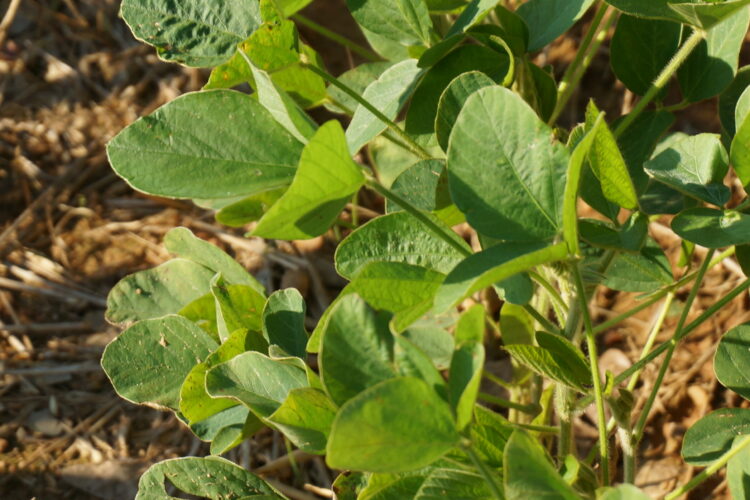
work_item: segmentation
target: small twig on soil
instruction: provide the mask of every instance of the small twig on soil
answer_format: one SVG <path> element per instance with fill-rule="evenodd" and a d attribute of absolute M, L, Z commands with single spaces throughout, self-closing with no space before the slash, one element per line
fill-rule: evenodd
<path fill-rule="evenodd" d="M 45 376 L 79 373 L 97 372 L 102 370 L 98 363 L 79 363 L 77 364 L 71 364 L 55 366 L 44 366 L 32 368 L 9 369 L 0 371 L 4 375 L 33 376 Z"/>
<path fill-rule="evenodd" d="M 68 303 L 80 301 L 84 301 L 99 307 L 106 307 L 106 299 L 86 293 L 68 289 L 62 290 L 57 289 L 58 287 L 50 288 L 26 284 L 18 281 L 0 277 L 0 288 L 4 288 L 15 291 L 28 292 L 48 296 L 62 301 Z"/>
<path fill-rule="evenodd" d="M 303 487 L 305 490 L 325 498 L 333 498 L 334 493 L 331 489 L 319 487 L 309 483 L 305 483 Z"/>
<path fill-rule="evenodd" d="M 285 495 L 289 497 L 294 500 L 319 500 L 319 498 L 297 489 L 287 485 L 277 480 L 271 479 L 265 479 L 265 481 L 272 485 L 275 488 Z"/>
<path fill-rule="evenodd" d="M 0 47 L 3 47 L 9 29 L 15 18 L 21 3 L 21 0 L 11 0 L 10 4 L 3 18 L 0 22 Z"/>
<path fill-rule="evenodd" d="M 315 456 L 311 455 L 300 450 L 296 450 L 291 453 L 278 458 L 264 465 L 253 470 L 252 472 L 259 475 L 265 475 L 290 467 L 292 457 L 297 463 L 309 460 Z"/>

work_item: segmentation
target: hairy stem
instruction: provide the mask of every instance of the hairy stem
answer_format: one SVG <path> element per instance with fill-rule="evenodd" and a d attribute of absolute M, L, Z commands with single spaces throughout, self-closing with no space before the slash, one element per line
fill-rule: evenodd
<path fill-rule="evenodd" d="M 598 357 L 595 334 L 593 330 L 584 283 L 577 262 L 571 266 L 576 288 L 585 330 L 585 335 L 589 353 L 594 394 L 597 412 L 597 421 L 599 433 L 599 448 L 602 479 L 603 486 L 609 485 L 609 441 L 606 426 L 604 400 L 602 384 L 599 369 Z"/>
<path fill-rule="evenodd" d="M 695 281 L 683 309 L 671 342 L 658 373 L 656 380 L 637 422 L 634 431 L 635 444 L 637 445 L 642 437 L 649 415 L 655 401 L 677 345 L 682 334 L 682 330 L 685 325 L 689 312 L 701 286 L 704 277 L 710 266 L 711 259 L 716 250 L 710 250 L 700 267 Z"/>
<path fill-rule="evenodd" d="M 695 30 L 680 48 L 670 61 L 662 70 L 643 97 L 638 102 L 631 112 L 619 123 L 613 133 L 616 138 L 620 136 L 644 110 L 648 104 L 652 101 L 667 84 L 672 77 L 693 51 L 705 37 L 705 32 L 696 28 Z"/>
<path fill-rule="evenodd" d="M 664 497 L 664 500 L 674 500 L 680 497 L 702 483 L 712 475 L 718 471 L 727 464 L 729 460 L 745 448 L 750 445 L 750 434 L 743 438 L 734 446 L 712 464 L 684 485 L 676 489 Z"/>
<path fill-rule="evenodd" d="M 349 49 L 353 52 L 371 61 L 383 61 L 383 58 L 373 51 L 343 36 L 338 34 L 298 13 L 292 16 L 293 20 L 327 38 Z"/>
<path fill-rule="evenodd" d="M 556 106 L 548 122 L 549 126 L 554 124 L 564 109 L 604 40 L 609 29 L 618 15 L 613 12 L 600 28 L 601 23 L 609 9 L 607 3 L 602 3 L 599 7 L 589 28 L 577 51 L 574 59 L 568 66 L 558 86 L 558 94 Z"/>
<path fill-rule="evenodd" d="M 376 118 L 383 122 L 411 151 L 421 159 L 429 159 L 433 157 L 418 144 L 392 120 L 385 115 L 368 101 L 355 91 L 335 77 L 313 64 L 307 63 L 301 63 L 304 67 L 310 70 L 344 92 L 373 114 Z"/>
<path fill-rule="evenodd" d="M 562 334 L 560 328 L 555 325 L 530 304 L 526 304 L 522 306 L 526 312 L 530 314 L 543 328 L 552 333 Z"/>

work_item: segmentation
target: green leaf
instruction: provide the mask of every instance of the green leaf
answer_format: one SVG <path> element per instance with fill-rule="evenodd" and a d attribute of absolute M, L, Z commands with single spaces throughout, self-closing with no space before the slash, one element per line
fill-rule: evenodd
<path fill-rule="evenodd" d="M 268 111 L 251 96 L 225 89 L 186 94 L 163 106 L 150 115 L 139 119 L 121 132 L 108 144 L 107 151 L 113 169 L 135 189 L 154 195 L 177 198 L 225 198 L 253 193 L 285 185 L 292 181 L 303 145 L 277 123 Z"/>
<path fill-rule="evenodd" d="M 748 114 L 750 114 L 750 92 L 746 89 L 740 96 L 737 101 L 735 109 L 735 123 L 740 124 L 742 123 Z"/>
<path fill-rule="evenodd" d="M 362 27 L 389 40 L 405 45 L 429 44 L 432 28 L 432 23 L 427 6 L 423 0 L 347 0 L 347 5 L 357 23 Z"/>
<path fill-rule="evenodd" d="M 717 349 L 714 360 L 714 370 L 719 381 L 726 387 L 736 392 L 746 399 L 750 400 L 750 363 L 750 324 L 745 324 L 733 328 L 722 337 Z"/>
<path fill-rule="evenodd" d="M 210 67 L 218 65 L 228 60 L 236 50 L 236 46 L 257 29 L 261 23 L 258 2 L 245 0 L 197 0 L 186 2 L 175 2 L 167 0 L 123 0 L 121 7 L 120 14 L 129 26 L 137 39 L 155 47 L 160 57 L 167 61 L 175 62 L 194 67 Z"/>
<path fill-rule="evenodd" d="M 731 143 L 731 161 L 735 171 L 740 180 L 747 190 L 750 185 L 750 114 L 747 114 L 742 122 L 738 124 L 737 132 Z"/>
<path fill-rule="evenodd" d="M 735 255 L 738 262 L 740 266 L 746 277 L 750 275 L 750 245 L 737 245 L 735 251 Z"/>
<path fill-rule="evenodd" d="M 439 458 L 457 444 L 459 439 L 448 404 L 430 387 L 422 380 L 411 377 L 399 377 L 379 383 L 347 402 L 340 410 L 334 422 L 327 449 L 327 463 L 331 468 L 362 470 L 374 472 L 403 472 L 426 466 Z"/>
<path fill-rule="evenodd" d="M 689 241 L 708 248 L 717 248 L 750 243 L 750 216 L 733 210 L 718 210 L 706 208 L 694 208 L 683 211 L 672 220 L 672 228 L 675 233 Z"/>
<path fill-rule="evenodd" d="M 327 395 L 318 389 L 308 388 L 300 388 L 290 391 L 285 401 L 267 420 L 281 431 L 299 448 L 307 453 L 324 454 L 328 437 L 337 409 Z"/>
<path fill-rule="evenodd" d="M 529 35 L 528 52 L 535 52 L 551 42 L 570 28 L 577 20 L 581 18 L 592 4 L 594 0 L 529 0 L 521 5 L 516 12 L 526 23 L 529 29 Z"/>
<path fill-rule="evenodd" d="M 456 120 L 467 99 L 475 92 L 483 88 L 495 85 L 495 81 L 485 74 L 479 71 L 471 71 L 462 74 L 453 79 L 443 92 L 438 103 L 434 126 L 438 142 L 444 151 L 448 151 L 448 142 Z"/>
<path fill-rule="evenodd" d="M 394 360 L 399 375 L 416 377 L 421 379 L 428 383 L 440 396 L 447 400 L 447 394 L 445 381 L 433 362 L 427 354 L 413 342 L 402 335 L 395 336 L 394 355 Z"/>
<path fill-rule="evenodd" d="M 477 342 L 466 342 L 455 350 L 451 361 L 448 384 L 448 390 L 449 400 L 456 414 L 456 424 L 459 431 L 465 428 L 471 421 L 473 414 L 473 410 L 479 390 L 484 366 L 485 354 L 484 346 Z"/>
<path fill-rule="evenodd" d="M 731 449 L 732 444 L 736 437 L 750 434 L 750 410 L 735 408 L 726 408 L 714 411 L 703 417 L 690 427 L 684 436 L 682 448 L 682 456 L 687 463 L 694 466 L 707 466 Z"/>
<path fill-rule="evenodd" d="M 695 102 L 712 97 L 719 94 L 728 87 L 733 80 L 737 71 L 739 55 L 750 21 L 750 10 L 745 8 L 730 17 L 719 26 L 709 31 L 705 40 L 700 43 L 680 68 L 677 74 L 683 98 L 691 102 Z"/>
<path fill-rule="evenodd" d="M 606 0 L 609 4 L 626 13 L 639 17 L 670 20 L 690 24 L 708 30 L 750 3 L 750 0 L 744 0 L 717 2 L 706 2 L 700 3 L 681 0 L 677 3 L 670 0 Z"/>
<path fill-rule="evenodd" d="M 291 390 L 308 386 L 308 379 L 305 371 L 291 361 L 272 359 L 259 352 L 252 351 L 246 352 L 212 368 L 206 373 L 206 390 L 212 397 L 231 397 L 244 404 L 259 416 L 267 417 L 274 413 L 283 403 Z"/>
<path fill-rule="evenodd" d="M 356 500 L 388 500 L 398 498 L 413 498 L 417 493 L 430 469 L 424 469 L 403 474 L 369 474 L 369 480 L 367 486 L 361 492 Z"/>
<path fill-rule="evenodd" d="M 580 498 L 572 488 L 568 485 L 551 464 L 544 448 L 536 441 L 523 431 L 517 430 L 509 438 L 504 451 L 504 472 L 505 494 L 507 500 L 549 499 L 572 500 L 579 500 Z"/>
<path fill-rule="evenodd" d="M 553 113 L 557 103 L 557 86 L 551 68 L 544 69 L 532 63 L 526 65 L 530 79 L 530 83 L 533 87 L 531 94 L 526 99 L 544 121 L 549 120 Z"/>
<path fill-rule="evenodd" d="M 501 415 L 484 407 L 479 405 L 475 405 L 474 410 L 474 421 L 469 430 L 469 436 L 471 440 L 473 449 L 487 465 L 500 470 L 503 466 L 503 457 L 504 449 L 508 440 L 514 431 L 512 424 Z"/>
<path fill-rule="evenodd" d="M 190 424 L 190 430 L 201 440 L 210 442 L 210 454 L 215 455 L 220 455 L 238 446 L 246 439 L 254 434 L 265 426 L 247 407 L 236 403 L 232 406 L 211 416 L 207 419 Z"/>
<path fill-rule="evenodd" d="M 223 225 L 234 227 L 241 227 L 249 223 L 259 220 L 263 215 L 283 194 L 287 188 L 281 188 L 259 193 L 230 204 L 220 209 L 215 215 L 216 221 Z"/>
<path fill-rule="evenodd" d="M 265 287 L 261 284 L 241 265 L 235 260 L 217 247 L 195 236 L 188 228 L 178 227 L 168 231 L 164 238 L 164 245 L 169 252 L 192 261 L 205 267 L 216 273 L 220 273 L 224 279 L 231 284 L 250 286 L 261 295 L 265 295 Z"/>
<path fill-rule="evenodd" d="M 669 261 L 660 246 L 651 239 L 648 239 L 639 253 L 618 253 L 613 259 L 605 274 L 603 285 L 616 290 L 631 292 L 644 292 L 649 293 L 673 283 L 674 279 Z"/>
<path fill-rule="evenodd" d="M 578 143 L 571 153 L 568 164 L 565 189 L 564 193 L 562 222 L 564 239 L 571 254 L 576 255 L 580 254 L 578 227 L 578 203 L 581 177 L 586 159 L 599 136 L 599 132 L 605 122 L 601 114 L 595 121 L 590 129 Z"/>
<path fill-rule="evenodd" d="M 167 493 L 166 486 L 172 484 L 181 492 L 212 500 L 232 500 L 240 498 L 277 499 L 285 498 L 271 486 L 245 469 L 225 459 L 218 457 L 186 457 L 162 461 L 152 466 L 144 473 L 139 482 L 137 500 L 169 500 L 175 497 Z"/>
<path fill-rule="evenodd" d="M 107 346 L 102 356 L 102 367 L 120 396 L 129 401 L 140 404 L 149 403 L 177 410 L 179 403 L 180 388 L 192 368 L 203 360 L 218 347 L 217 343 L 212 339 L 199 327 L 181 316 L 171 315 L 161 318 L 140 321 L 123 332 Z"/>
<path fill-rule="evenodd" d="M 639 212 L 635 212 L 625 223 L 622 227 L 616 229 L 613 225 L 599 220 L 591 219 L 583 219 L 579 220 L 579 227 L 581 238 L 590 244 L 596 247 L 633 252 L 639 251 L 643 246 L 648 235 L 648 217 Z"/>
<path fill-rule="evenodd" d="M 441 370 L 448 369 L 453 353 L 455 346 L 454 338 L 446 329 L 447 325 L 444 324 L 445 317 L 435 317 L 428 316 L 415 323 L 402 333 L 402 336 L 408 339 L 423 351 L 432 361 L 437 368 Z"/>
<path fill-rule="evenodd" d="M 651 500 L 651 497 L 650 497 L 637 487 L 631 484 L 621 484 L 614 487 L 609 487 L 597 490 L 597 500 Z"/>
<path fill-rule="evenodd" d="M 728 171 L 728 156 L 717 134 L 699 134 L 685 138 L 662 151 L 644 165 L 645 170 L 655 179 L 687 195 L 715 205 L 722 206 L 728 202 L 731 194 L 728 188 L 722 183 Z"/>
<path fill-rule="evenodd" d="M 621 15 L 618 20 L 616 29 L 611 42 L 610 51 L 610 64 L 617 78 L 630 90 L 636 94 L 642 96 L 647 92 L 653 82 L 678 49 L 681 32 L 681 25 L 675 22 L 640 18 L 627 15 Z"/>
<path fill-rule="evenodd" d="M 306 355 L 305 349 L 308 339 L 304 324 L 305 322 L 306 306 L 303 298 L 297 289 L 289 288 L 274 292 L 269 298 L 262 311 L 262 327 L 263 335 L 270 345 L 277 345 L 290 355 L 304 359 Z"/>
<path fill-rule="evenodd" d="M 423 482 L 416 495 L 414 500 L 441 500 L 448 498 L 466 500 L 485 500 L 493 498 L 492 493 L 483 477 L 477 473 L 463 470 L 438 468 L 432 471 Z"/>
<path fill-rule="evenodd" d="M 492 30 L 509 45 L 514 56 L 518 57 L 522 57 L 526 54 L 529 40 L 529 29 L 525 22 L 517 13 L 510 10 L 499 3 L 494 9 L 494 13 L 497 20 L 495 24 L 484 24 L 478 25 L 472 28 L 469 33 L 472 34 L 479 30 Z"/>
<path fill-rule="evenodd" d="M 455 340 L 458 345 L 464 342 L 474 342 L 481 343 L 484 341 L 485 329 L 485 308 L 480 304 L 475 304 L 461 313 L 455 331 Z"/>
<path fill-rule="evenodd" d="M 432 212 L 447 208 L 452 206 L 447 181 L 447 172 L 445 172 L 445 164 L 443 160 L 430 159 L 421 161 L 409 167 L 394 180 L 391 190 L 408 201 L 414 206 L 422 210 Z M 386 201 L 387 214 L 404 209 L 400 206 L 389 200 Z"/>
<path fill-rule="evenodd" d="M 307 143 L 315 134 L 317 125 L 298 105 L 291 97 L 274 82 L 269 74 L 253 65 L 248 59 L 247 63 L 251 68 L 253 74 L 258 100 L 272 115 L 275 120 L 280 124 L 300 142 Z"/>
<path fill-rule="evenodd" d="M 448 32 L 445 37 L 446 38 L 456 35 L 465 31 L 481 21 L 497 4 L 498 2 L 494 0 L 472 0 L 462 12 Z"/>
<path fill-rule="evenodd" d="M 367 264 L 374 261 L 401 262 L 422 267 L 443 273 L 447 273 L 463 258 L 463 254 L 433 233 L 421 224 L 415 222 L 412 216 L 405 212 L 397 212 L 374 219 L 353 232 L 339 244 L 335 257 L 336 268 L 339 274 L 346 278 L 351 279 Z"/>
<path fill-rule="evenodd" d="M 369 84 L 378 79 L 393 63 L 388 61 L 363 63 L 345 72 L 337 77 L 339 81 L 351 89 L 359 95 L 363 94 Z M 336 86 L 330 85 L 327 91 L 329 96 L 333 101 L 325 105 L 327 109 L 334 112 L 352 114 L 358 105 L 356 100 Z"/>
<path fill-rule="evenodd" d="M 606 199 L 626 209 L 633 210 L 638 209 L 638 201 L 636 192 L 623 156 L 609 127 L 605 123 L 599 127 L 588 155 L 592 170 L 601 183 L 602 192 Z M 602 114 L 590 100 L 586 113 L 586 128 L 590 130 L 594 127 L 597 120 Z"/>
<path fill-rule="evenodd" d="M 152 269 L 137 272 L 122 279 L 111 290 L 107 298 L 106 319 L 115 324 L 127 325 L 137 321 L 161 317 L 165 315 L 177 313 L 185 306 L 209 292 L 209 284 L 214 272 L 194 262 L 182 259 L 172 259 Z"/>
<path fill-rule="evenodd" d="M 729 489 L 733 499 L 740 499 L 750 497 L 750 448 L 744 447 L 738 454 L 731 458 L 727 464 L 727 468 L 726 475 Z"/>
<path fill-rule="evenodd" d="M 361 96 L 388 118 L 394 120 L 412 93 L 419 78 L 423 71 L 414 59 L 409 59 L 393 65 L 382 73 L 379 78 L 370 84 Z M 386 129 L 387 125 L 360 104 L 354 111 L 352 119 L 346 132 L 347 141 L 349 145 L 349 150 L 353 155 L 363 146 Z"/>
<path fill-rule="evenodd" d="M 743 66 L 738 71 L 733 81 L 721 94 L 718 99 L 718 112 L 723 131 L 730 139 L 734 137 L 737 127 L 742 123 L 736 121 L 736 114 L 737 104 L 741 96 L 750 84 L 750 66 Z"/>
<path fill-rule="evenodd" d="M 508 71 L 509 63 L 509 58 L 505 55 L 489 48 L 477 45 L 465 45 L 455 49 L 434 66 L 428 70 L 415 90 L 405 119 L 405 131 L 421 144 L 427 144 L 435 131 L 435 122 L 439 100 L 442 94 L 454 78 L 466 72 L 473 71 L 478 71 L 487 75 L 495 82 L 502 82 Z"/>
<path fill-rule="evenodd" d="M 503 344 L 506 345 L 521 344 L 530 345 L 534 342 L 535 332 L 534 327 L 536 322 L 523 307 L 507 303 L 502 306 L 500 313 L 500 328 Z"/>
<path fill-rule="evenodd" d="M 292 21 L 282 20 L 266 21 L 245 41 L 239 47 L 239 52 L 251 62 L 251 66 L 266 72 L 273 72 L 299 62 L 299 43 L 297 30 L 295 25 Z"/>
<path fill-rule="evenodd" d="M 402 331 L 431 308 L 434 295 L 445 278 L 443 274 L 426 268 L 399 262 L 376 262 L 368 263 L 351 281 L 351 289 L 376 309 L 388 311 L 395 314 L 391 323 L 395 331 Z"/>
<path fill-rule="evenodd" d="M 566 243 L 560 243 L 546 247 L 542 244 L 516 243 L 509 243 L 495 246 L 466 258 L 451 271 L 446 278 L 435 299 L 435 311 L 444 311 L 457 304 L 466 297 L 493 284 L 504 280 L 514 275 L 540 265 L 551 263 L 565 259 L 568 253 Z"/>
<path fill-rule="evenodd" d="M 585 393 L 591 385 L 591 374 L 590 369 L 582 353 L 568 341 L 562 337 L 544 332 L 536 332 L 536 338 L 539 346 L 519 344 L 503 346 L 514 359 L 537 373 Z"/>
<path fill-rule="evenodd" d="M 211 292 L 215 301 L 216 319 L 219 338 L 223 341 L 227 339 L 231 333 L 239 329 L 246 329 L 256 332 L 261 332 L 261 315 L 266 299 L 251 287 L 244 285 L 229 285 L 224 282 L 220 274 L 211 281 Z M 268 348 L 265 340 L 259 335 L 254 335 L 253 349 L 265 352 Z"/>
<path fill-rule="evenodd" d="M 626 129 L 618 139 L 619 146 L 627 166 L 636 191 L 639 195 L 643 194 L 650 180 L 643 168 L 643 164 L 651 157 L 655 147 L 664 134 L 673 124 L 675 120 L 674 115 L 665 111 L 647 111 L 638 116 L 630 127 Z"/>
<path fill-rule="evenodd" d="M 461 211 L 466 214 L 468 222 L 481 234 L 497 239 L 515 241 L 530 241 L 549 240 L 557 234 L 561 224 L 564 183 L 568 154 L 563 146 L 553 141 L 552 131 L 518 95 L 507 89 L 493 86 L 477 90 L 467 100 L 457 119 L 451 135 L 447 161 L 452 198 Z"/>
<path fill-rule="evenodd" d="M 261 219 L 252 234 L 271 239 L 309 239 L 323 234 L 335 220 L 351 196 L 364 184 L 364 176 L 360 168 L 351 158 L 348 151 L 343 130 L 338 121 L 332 120 L 320 127 L 303 150 L 298 168 L 292 184 L 286 192 L 268 211 Z"/>
<path fill-rule="evenodd" d="M 372 385 L 395 376 L 395 370 L 393 364 L 393 336 L 388 327 L 388 317 L 372 310 L 362 299 L 355 295 L 345 295 L 333 308 L 324 327 L 321 341 L 319 357 L 321 380 L 328 394 L 337 405 L 341 405 Z"/>
<path fill-rule="evenodd" d="M 359 496 L 363 489 L 367 486 L 370 474 L 360 472 L 344 471 L 337 476 L 333 482 L 331 489 L 335 492 L 337 500 L 356 500 L 361 497 Z"/>

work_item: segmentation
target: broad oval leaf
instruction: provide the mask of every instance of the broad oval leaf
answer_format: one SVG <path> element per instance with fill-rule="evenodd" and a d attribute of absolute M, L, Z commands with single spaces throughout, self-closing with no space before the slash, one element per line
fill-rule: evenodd
<path fill-rule="evenodd" d="M 181 492 L 212 500 L 232 500 L 240 498 L 250 498 L 277 499 L 281 500 L 286 498 L 260 478 L 241 467 L 221 457 L 185 457 L 162 461 L 152 466 L 144 473 L 139 482 L 137 500 L 167 500 L 174 497 L 166 491 L 166 484 L 172 484 Z"/>
<path fill-rule="evenodd" d="M 498 239 L 512 241 L 536 241 L 552 239 L 559 231 L 561 223 L 563 195 L 569 153 L 562 145 L 554 141 L 551 130 L 519 96 L 506 88 L 492 86 L 475 91 L 467 100 L 457 119 L 450 138 L 447 164 L 452 198 L 461 211 L 465 213 L 468 221 L 480 234 Z"/>
<path fill-rule="evenodd" d="M 746 399 L 750 400 L 750 324 L 743 324 L 732 329 L 723 336 L 718 346 L 714 359 L 714 370 L 719 381 L 726 387 L 736 392 Z"/>
<path fill-rule="evenodd" d="M 339 274 L 350 279 L 367 264 L 374 261 L 401 262 L 419 266 L 443 273 L 448 273 L 465 255 L 437 236 L 406 212 L 397 212 L 374 219 L 353 232 L 338 245 L 335 257 L 336 268 Z M 456 241 L 461 241 L 469 252 L 469 248 L 456 234 Z"/>
<path fill-rule="evenodd" d="M 395 376 L 395 369 L 393 365 L 393 337 L 388 327 L 388 318 L 373 311 L 359 296 L 351 294 L 339 300 L 330 313 L 322 334 L 319 357 L 321 380 L 328 394 L 336 404 L 341 405 L 372 385 Z"/>
<path fill-rule="evenodd" d="M 554 40 L 570 28 L 577 20 L 581 18 L 595 0 L 529 0 L 521 5 L 516 12 L 528 25 L 529 33 L 528 52 L 535 52 Z"/>
<path fill-rule="evenodd" d="M 722 206 L 728 202 L 731 194 L 728 187 L 723 184 L 723 180 L 728 171 L 728 155 L 722 144 L 719 136 L 714 134 L 699 134 L 684 138 L 663 150 L 644 165 L 645 170 L 655 179 L 687 195 L 718 206 Z"/>
<path fill-rule="evenodd" d="M 263 309 L 262 316 L 262 333 L 270 345 L 277 345 L 290 355 L 304 359 L 306 355 L 305 350 L 308 338 L 305 326 L 306 305 L 302 296 L 299 291 L 293 288 L 275 291 L 268 299 Z"/>
<path fill-rule="evenodd" d="M 297 447 L 308 453 L 323 454 L 325 451 L 327 440 L 337 409 L 327 395 L 318 389 L 310 388 L 300 388 L 291 390 L 286 399 L 280 407 L 271 415 L 266 420 L 283 432 Z"/>
<path fill-rule="evenodd" d="M 431 159 L 418 162 L 408 168 L 396 178 L 391 186 L 391 190 L 420 210 L 429 211 L 434 211 L 451 203 L 447 183 L 444 160 Z M 386 199 L 386 207 L 388 213 L 404 209 L 396 203 Z"/>
<path fill-rule="evenodd" d="M 361 97 L 366 100 L 389 119 L 394 120 L 401 109 L 411 95 L 419 78 L 424 70 L 418 67 L 418 61 L 409 58 L 390 67 L 382 73 L 378 79 L 368 85 Z M 359 104 L 346 131 L 346 135 L 349 146 L 349 150 L 353 155 L 363 146 L 386 129 L 388 126 L 363 106 Z"/>
<path fill-rule="evenodd" d="M 707 208 L 694 208 L 683 211 L 672 220 L 672 228 L 675 233 L 689 241 L 708 248 L 717 248 L 750 243 L 750 216 L 733 210 L 718 210 Z"/>
<path fill-rule="evenodd" d="M 357 23 L 364 28 L 391 41 L 406 45 L 429 44 L 432 28 L 432 23 L 427 6 L 423 0 L 347 0 L 347 5 Z"/>
<path fill-rule="evenodd" d="M 219 345 L 199 327 L 181 316 L 170 315 L 162 318 L 140 321 L 123 332 L 104 349 L 101 363 L 104 370 L 119 395 L 129 401 L 140 404 L 149 403 L 169 408 L 174 410 L 178 409 L 181 385 L 193 367 L 203 361 Z"/>
<path fill-rule="evenodd" d="M 744 8 L 731 16 L 714 29 L 710 30 L 706 37 L 691 54 L 678 71 L 678 79 L 683 96 L 688 101 L 695 102 L 712 97 L 719 94 L 728 87 L 733 80 L 737 71 L 739 55 L 750 21 L 750 9 Z"/>
<path fill-rule="evenodd" d="M 268 417 L 280 407 L 291 390 L 309 386 L 306 372 L 294 363 L 286 360 L 272 359 L 258 352 L 250 351 L 235 357 L 210 369 L 206 375 L 206 388 L 208 393 L 215 397 L 231 397 L 246 405 L 255 413 L 263 417 Z"/>
<path fill-rule="evenodd" d="M 426 382 L 414 377 L 401 377 L 385 381 L 371 387 L 346 403 L 340 410 L 334 422 L 327 448 L 327 464 L 333 468 L 395 473 L 418 469 L 430 464 L 458 444 L 460 436 L 456 430 L 449 406 Z"/>
<path fill-rule="evenodd" d="M 495 85 L 495 81 L 485 74 L 479 71 L 471 71 L 462 74 L 453 79 L 443 92 L 439 99 L 435 121 L 435 130 L 438 142 L 443 150 L 447 151 L 451 133 L 456 120 L 461 110 L 469 96 L 475 92 L 483 88 Z"/>
<path fill-rule="evenodd" d="M 365 179 L 360 167 L 352 160 L 349 154 L 343 130 L 338 121 L 331 120 L 318 129 L 302 152 L 299 166 L 291 185 L 284 195 L 262 217 L 253 231 L 253 235 L 271 239 L 309 239 L 323 234 L 335 220 L 351 197 L 363 184 Z"/>
<path fill-rule="evenodd" d="M 448 274 L 435 299 L 435 311 L 442 312 L 457 304 L 466 297 L 482 289 L 539 265 L 547 264 L 565 259 L 568 255 L 568 250 L 565 243 L 560 243 L 550 246 L 539 243 L 510 243 L 500 244 L 466 258 Z"/>
<path fill-rule="evenodd" d="M 250 194 L 288 184 L 293 179 L 303 145 L 273 119 L 270 113 L 252 97 L 238 92 L 226 90 L 212 90 L 186 94 L 161 107 L 153 113 L 136 121 L 121 132 L 108 144 L 107 151 L 112 168 L 135 189 L 153 195 L 176 198 L 225 198 Z"/>
<path fill-rule="evenodd" d="M 504 452 L 504 472 L 505 494 L 507 500 L 528 500 L 532 498 L 551 498 L 563 500 L 580 500 L 579 495 L 564 480 L 550 462 L 545 449 L 540 444 L 523 431 L 517 430 L 508 439 Z"/>
<path fill-rule="evenodd" d="M 257 292 L 254 288 L 244 285 L 228 285 L 218 274 L 211 282 L 211 292 L 215 302 L 216 321 L 219 337 L 223 342 L 235 331 L 239 329 L 247 329 L 258 334 L 251 337 L 253 349 L 265 352 L 267 351 L 267 344 L 259 333 L 261 329 L 261 314 L 266 300 L 264 296 Z"/>
<path fill-rule="evenodd" d="M 736 437 L 750 434 L 750 410 L 735 408 L 727 408 L 714 411 L 699 420 L 689 428 L 684 437 L 682 448 L 682 456 L 688 464 L 696 466 L 704 466 L 709 465 L 729 450 Z"/>
<path fill-rule="evenodd" d="M 229 60 L 235 52 L 237 45 L 253 33 L 261 24 L 261 20 L 258 2 L 254 0 L 195 0 L 178 2 L 167 0 L 123 0 L 121 7 L 120 14 L 129 26 L 137 39 L 155 47 L 160 57 L 168 61 L 175 62 L 194 67 L 209 67 L 216 66 Z"/>
<path fill-rule="evenodd" d="M 681 31 L 681 25 L 675 22 L 640 18 L 622 14 L 618 19 L 616 29 L 611 42 L 610 53 L 610 64 L 617 78 L 630 90 L 639 95 L 643 96 L 648 90 L 653 82 L 678 49 Z"/>
<path fill-rule="evenodd" d="M 422 144 L 428 144 L 435 130 L 435 120 L 438 105 L 441 95 L 453 79 L 465 72 L 478 71 L 488 76 L 495 82 L 502 82 L 508 71 L 509 63 L 509 58 L 505 55 L 489 48 L 477 45 L 464 45 L 453 50 L 440 61 L 427 71 L 414 92 L 405 120 L 405 132 Z"/>
<path fill-rule="evenodd" d="M 164 238 L 164 245 L 169 252 L 190 260 L 207 268 L 216 273 L 220 273 L 228 283 L 249 286 L 262 295 L 265 295 L 265 288 L 241 265 L 234 259 L 217 247 L 195 236 L 188 228 L 178 227 L 168 231 Z"/>
<path fill-rule="evenodd" d="M 161 317 L 165 315 L 178 313 L 181 309 L 210 291 L 210 282 L 215 273 L 206 267 L 185 259 L 172 259 L 152 269 L 137 272 L 124 278 L 117 283 L 108 294 L 107 303 L 106 320 L 116 324 L 129 324 L 137 321 Z"/>

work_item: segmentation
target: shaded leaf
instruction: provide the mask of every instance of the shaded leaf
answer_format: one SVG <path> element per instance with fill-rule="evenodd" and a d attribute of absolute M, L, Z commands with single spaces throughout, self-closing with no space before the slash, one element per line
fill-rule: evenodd
<path fill-rule="evenodd" d="M 495 81 L 484 73 L 477 71 L 471 71 L 462 74 L 453 79 L 445 89 L 441 95 L 438 103 L 434 126 L 438 142 L 444 151 L 448 151 L 448 143 L 453 127 L 460 112 L 469 96 L 482 88 L 495 85 Z"/>
<path fill-rule="evenodd" d="M 653 240 L 648 239 L 639 253 L 618 253 L 612 261 L 605 274 L 603 284 L 612 289 L 630 292 L 643 292 L 650 293 L 662 287 L 672 284 L 674 280 L 670 263 L 663 251 Z"/>
<path fill-rule="evenodd" d="M 275 291 L 269 298 L 262 311 L 262 328 L 263 334 L 269 344 L 279 346 L 290 355 L 305 359 L 305 349 L 308 339 L 304 324 L 305 324 L 306 305 L 303 298 L 298 290 L 291 288 Z"/>
<path fill-rule="evenodd" d="M 739 436 L 744 436 L 750 434 L 750 410 L 735 408 L 726 408 L 713 411 L 699 420 L 688 429 L 683 439 L 682 456 L 688 464 L 696 466 L 707 466 L 731 449 L 734 440 Z"/>
<path fill-rule="evenodd" d="M 744 324 L 734 328 L 724 335 L 718 345 L 714 359 L 714 370 L 719 381 L 726 387 L 736 392 L 746 399 L 750 400 L 750 355 L 750 324 Z"/>
<path fill-rule="evenodd" d="M 709 248 L 717 248 L 735 245 L 750 243 L 750 216 L 733 210 L 718 210 L 706 208 L 694 208 L 683 211 L 672 220 L 672 229 L 676 234 L 696 244 Z"/>
<path fill-rule="evenodd" d="M 456 425 L 459 430 L 464 429 L 471 421 L 473 414 L 473 410 L 479 390 L 484 366 L 485 352 L 483 345 L 477 342 L 468 342 L 458 346 L 453 355 L 450 367 L 450 373 L 448 383 L 448 390 L 449 400 L 456 414 Z"/>
<path fill-rule="evenodd" d="M 317 389 L 309 388 L 300 388 L 290 391 L 285 401 L 267 420 L 280 430 L 299 448 L 308 453 L 324 454 L 327 440 L 335 416 L 337 408 L 325 393 Z"/>
<path fill-rule="evenodd" d="M 521 5 L 516 12 L 528 25 L 529 33 L 528 52 L 535 52 L 554 40 L 570 28 L 577 20 L 581 18 L 592 4 L 594 0 L 529 0 Z"/>

